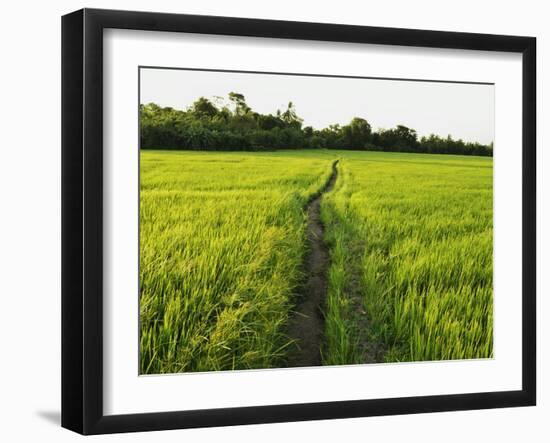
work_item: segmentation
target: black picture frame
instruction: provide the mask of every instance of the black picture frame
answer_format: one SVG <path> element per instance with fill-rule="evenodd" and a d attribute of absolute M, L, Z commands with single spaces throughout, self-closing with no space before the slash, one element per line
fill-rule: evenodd
<path fill-rule="evenodd" d="M 526 37 L 402 29 L 159 13 L 83 9 L 64 16 L 62 20 L 62 426 L 82 434 L 93 434 L 295 421 L 523 406 L 536 405 L 536 117 L 536 38 Z M 122 415 L 103 415 L 102 273 L 103 259 L 103 183 L 103 111 L 103 30 L 108 28 L 325 41 L 508 52 L 522 54 L 523 77 L 522 118 L 523 189 L 522 278 L 522 390 L 493 392 L 299 404 L 289 404 Z"/>

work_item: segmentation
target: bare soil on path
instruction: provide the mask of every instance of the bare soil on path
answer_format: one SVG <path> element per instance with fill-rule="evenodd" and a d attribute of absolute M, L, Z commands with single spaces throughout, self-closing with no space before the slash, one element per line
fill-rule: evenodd
<path fill-rule="evenodd" d="M 332 164 L 332 173 L 326 184 L 310 202 L 307 208 L 307 231 L 308 250 L 304 265 L 305 279 L 301 296 L 289 320 L 288 335 L 294 341 L 287 363 L 287 367 L 298 367 L 317 366 L 321 365 L 321 350 L 324 328 L 324 323 L 321 309 L 325 302 L 327 291 L 327 273 L 329 262 L 329 256 L 328 249 L 323 240 L 324 228 L 320 218 L 320 205 L 324 194 L 332 190 L 337 179 L 338 174 L 337 161 Z"/>

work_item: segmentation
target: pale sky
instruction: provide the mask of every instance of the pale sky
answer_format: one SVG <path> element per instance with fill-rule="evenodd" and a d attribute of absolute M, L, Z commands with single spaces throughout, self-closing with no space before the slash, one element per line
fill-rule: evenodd
<path fill-rule="evenodd" d="M 373 128 L 389 128 L 402 124 L 416 130 L 421 137 L 432 133 L 442 136 L 450 134 L 455 138 L 487 144 L 494 140 L 494 85 L 486 85 L 389 80 L 336 78 L 265 74 L 238 73 L 142 68 L 140 74 L 140 100 L 143 104 L 153 102 L 159 105 L 185 110 L 198 98 L 202 96 L 212 99 L 216 95 L 226 98 L 229 92 L 238 92 L 244 95 L 247 103 L 254 111 L 264 114 L 275 113 L 277 109 L 285 110 L 289 100 L 294 103 L 297 113 L 304 121 L 304 125 L 320 129 L 334 123 L 347 124 L 354 117 L 360 117 L 369 121 Z"/>

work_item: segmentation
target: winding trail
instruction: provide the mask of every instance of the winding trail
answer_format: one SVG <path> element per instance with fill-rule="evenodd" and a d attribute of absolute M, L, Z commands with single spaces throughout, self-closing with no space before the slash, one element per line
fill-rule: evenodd
<path fill-rule="evenodd" d="M 306 276 L 301 296 L 296 307 L 289 320 L 288 335 L 295 342 L 289 353 L 288 367 L 294 367 L 317 366 L 321 365 L 321 356 L 320 352 L 324 328 L 324 324 L 321 311 L 327 292 L 327 273 L 329 261 L 328 250 L 323 240 L 324 229 L 320 217 L 320 205 L 324 194 L 332 190 L 338 176 L 337 159 L 332 165 L 332 173 L 326 184 L 310 202 L 307 207 L 307 239 L 309 248 L 304 264 L 304 269 Z"/>

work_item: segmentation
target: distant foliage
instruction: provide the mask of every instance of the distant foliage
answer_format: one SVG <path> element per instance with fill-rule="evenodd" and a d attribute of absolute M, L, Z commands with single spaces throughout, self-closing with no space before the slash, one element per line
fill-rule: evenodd
<path fill-rule="evenodd" d="M 141 149 L 171 149 L 229 151 L 268 151 L 280 149 L 339 149 L 396 152 L 432 153 L 487 156 L 493 156 L 493 146 L 453 139 L 450 135 L 445 138 L 435 135 L 419 138 L 415 130 L 402 125 L 389 129 L 380 129 L 374 132 L 368 121 L 355 116 L 348 125 L 335 124 L 319 130 L 303 125 L 303 120 L 298 115 L 292 101 L 284 111 L 279 110 L 274 114 L 261 114 L 253 111 L 246 103 L 244 95 L 234 92 L 229 92 L 227 101 L 219 97 L 214 101 L 201 96 L 185 111 L 167 107 L 161 107 L 153 103 L 140 105 Z"/>

